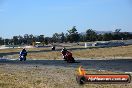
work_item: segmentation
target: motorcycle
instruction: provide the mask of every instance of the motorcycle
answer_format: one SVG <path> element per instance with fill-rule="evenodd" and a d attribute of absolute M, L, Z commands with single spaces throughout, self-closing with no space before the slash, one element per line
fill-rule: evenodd
<path fill-rule="evenodd" d="M 19 58 L 20 61 L 26 61 L 26 56 L 24 55 L 20 55 Z"/>
<path fill-rule="evenodd" d="M 69 63 L 74 63 L 75 61 L 75 60 L 72 55 L 72 53 L 68 51 L 64 52 L 62 52 L 63 57 L 64 61 L 67 61 Z"/>

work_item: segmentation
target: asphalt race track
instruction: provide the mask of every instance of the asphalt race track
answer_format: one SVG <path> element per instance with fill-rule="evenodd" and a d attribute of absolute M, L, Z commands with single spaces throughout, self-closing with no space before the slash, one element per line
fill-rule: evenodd
<path fill-rule="evenodd" d="M 78 68 L 81 64 L 85 69 L 89 69 L 104 70 L 116 71 L 119 72 L 117 71 L 128 72 L 132 72 L 132 59 L 119 59 L 117 60 L 76 60 L 76 62 L 74 63 L 67 63 L 66 61 L 60 60 L 29 60 L 25 61 L 13 60 L 0 60 L 0 64 L 15 64 L 20 65 L 18 64 L 25 65 L 34 65 L 39 66 L 37 65 L 41 65 L 45 66 L 43 65 L 50 66 L 56 66 L 60 67 L 58 66 L 67 67 Z"/>

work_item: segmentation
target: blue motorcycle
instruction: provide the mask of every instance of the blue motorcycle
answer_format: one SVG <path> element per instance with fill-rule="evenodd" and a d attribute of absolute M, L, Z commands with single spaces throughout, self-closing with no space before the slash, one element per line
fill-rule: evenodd
<path fill-rule="evenodd" d="M 19 58 L 20 61 L 26 61 L 26 56 L 24 55 L 20 55 Z"/>
<path fill-rule="evenodd" d="M 26 61 L 27 52 L 26 52 L 25 48 L 20 52 L 19 56 L 19 60 L 22 61 Z"/>

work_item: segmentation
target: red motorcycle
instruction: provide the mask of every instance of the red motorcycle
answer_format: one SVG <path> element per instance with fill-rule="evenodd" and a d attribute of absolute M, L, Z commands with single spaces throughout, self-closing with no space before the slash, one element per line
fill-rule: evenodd
<path fill-rule="evenodd" d="M 74 63 L 75 61 L 73 57 L 72 58 L 72 53 L 68 51 L 62 51 L 63 59 L 69 63 Z"/>

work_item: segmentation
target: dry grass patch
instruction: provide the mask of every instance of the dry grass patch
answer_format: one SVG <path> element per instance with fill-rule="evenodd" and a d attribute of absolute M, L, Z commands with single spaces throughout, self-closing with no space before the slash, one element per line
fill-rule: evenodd
<path fill-rule="evenodd" d="M 68 47 L 73 54 L 74 57 L 77 58 L 112 58 L 121 57 L 119 58 L 126 57 L 132 57 L 132 45 L 128 46 L 123 46 L 115 47 L 105 48 L 101 48 L 85 49 L 77 49 L 82 47 L 78 46 L 77 48 L 77 46 L 73 47 Z M 62 47 L 58 47 L 56 48 L 60 50 L 58 51 L 51 51 L 51 48 L 35 48 L 27 49 L 28 53 L 29 51 L 27 58 L 32 59 L 62 59 L 61 52 L 60 52 Z M 16 60 L 19 56 L 19 51 L 20 53 L 21 49 L 6 49 L 4 50 L 0 50 L 0 53 L 6 53 L 6 55 L 4 56 L 11 58 L 16 58 Z M 12 53 L 13 52 L 17 52 L 15 53 L 10 55 L 10 53 Z"/>
<path fill-rule="evenodd" d="M 109 57 L 132 57 L 132 45 L 130 46 L 122 46 L 118 47 L 104 48 L 89 49 L 83 50 L 73 51 L 73 55 L 74 55 L 79 58 L 83 58 L 81 57 L 86 58 L 94 58 L 98 57 L 102 58 Z"/>
<path fill-rule="evenodd" d="M 107 88 L 131 88 L 132 84 L 131 83 L 129 84 L 90 84 L 82 85 L 77 84 L 76 79 L 77 70 L 74 68 L 57 67 L 51 66 L 44 66 L 26 65 L 0 65 L 0 84 L 0 88 Z M 106 71 L 102 71 L 90 70 L 86 72 L 88 73 L 92 73 L 96 74 L 98 73 L 102 74 L 107 73 L 116 73 L 114 72 Z"/>

